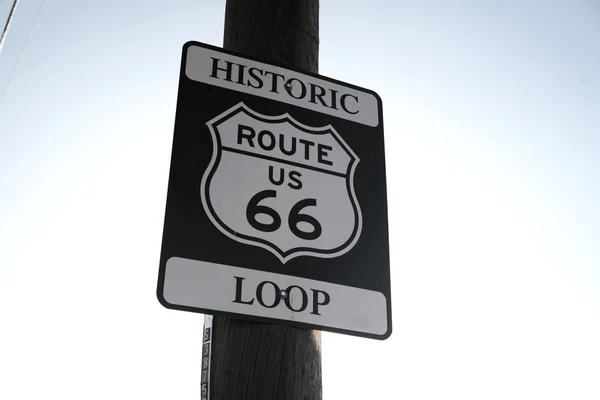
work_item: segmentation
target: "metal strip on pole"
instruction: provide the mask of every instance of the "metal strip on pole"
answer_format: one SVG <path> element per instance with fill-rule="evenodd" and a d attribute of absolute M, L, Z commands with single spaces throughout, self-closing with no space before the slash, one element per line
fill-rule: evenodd
<path fill-rule="evenodd" d="M 202 348 L 202 359 L 201 382 L 201 400 L 210 400 L 210 382 L 212 342 L 212 328 L 213 316 L 211 315 L 205 314 L 204 319 L 203 339 Z"/>

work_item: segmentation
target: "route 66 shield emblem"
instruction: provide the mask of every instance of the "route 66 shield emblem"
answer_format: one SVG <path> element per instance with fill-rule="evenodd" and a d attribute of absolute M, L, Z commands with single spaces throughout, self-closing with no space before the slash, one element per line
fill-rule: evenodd
<path fill-rule="evenodd" d="M 213 143 L 212 159 L 202 178 L 201 189 L 202 204 L 211 221 L 223 234 L 236 241 L 249 245 L 262 247 L 277 256 L 282 263 L 301 255 L 327 258 L 336 257 L 349 251 L 358 240 L 362 227 L 361 210 L 354 191 L 354 173 L 359 159 L 331 125 L 320 127 L 309 127 L 295 120 L 288 114 L 273 116 L 262 115 L 240 103 L 207 122 Z"/>

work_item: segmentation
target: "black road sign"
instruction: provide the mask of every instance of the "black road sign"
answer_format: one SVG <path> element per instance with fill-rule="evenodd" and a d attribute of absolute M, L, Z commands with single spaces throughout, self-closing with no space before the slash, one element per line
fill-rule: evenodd
<path fill-rule="evenodd" d="M 187 42 L 183 50 L 158 285 L 158 300 L 167 308 L 204 313 L 230 315 L 267 322 L 305 327 L 385 340 L 392 332 L 386 190 L 382 106 L 380 97 L 374 92 L 328 78 L 260 61 L 197 42 Z"/>

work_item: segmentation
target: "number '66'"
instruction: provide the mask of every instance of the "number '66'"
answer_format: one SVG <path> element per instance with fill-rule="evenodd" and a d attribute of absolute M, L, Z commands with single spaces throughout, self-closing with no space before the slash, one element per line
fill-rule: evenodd
<path fill-rule="evenodd" d="M 276 198 L 277 194 L 276 190 L 264 190 L 254 195 L 250 200 L 246 209 L 246 217 L 251 226 L 256 229 L 263 232 L 273 232 L 279 229 L 281 225 L 281 217 L 275 210 L 267 206 L 258 204 L 263 200 L 269 198 Z M 304 208 L 317 205 L 316 199 L 308 198 L 299 201 L 294 205 L 290 211 L 288 218 L 288 224 L 292 233 L 298 237 L 305 240 L 315 240 L 322 234 L 322 228 L 319 222 L 313 217 L 309 215 L 301 213 Z M 273 220 L 269 223 L 262 223 L 255 218 L 259 214 L 264 214 L 269 216 Z M 299 229 L 298 224 L 304 222 L 312 226 L 312 232 L 307 232 Z"/>

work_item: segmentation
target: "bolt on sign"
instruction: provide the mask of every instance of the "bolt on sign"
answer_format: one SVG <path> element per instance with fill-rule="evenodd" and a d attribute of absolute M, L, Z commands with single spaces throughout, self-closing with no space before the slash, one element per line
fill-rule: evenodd
<path fill-rule="evenodd" d="M 261 61 L 198 42 L 187 42 L 183 48 L 157 294 L 160 302 L 167 308 L 203 313 L 227 315 L 263 322 L 296 326 L 385 340 L 391 333 L 391 312 L 388 229 L 382 109 L 381 98 L 372 91 L 321 76 Z"/>

